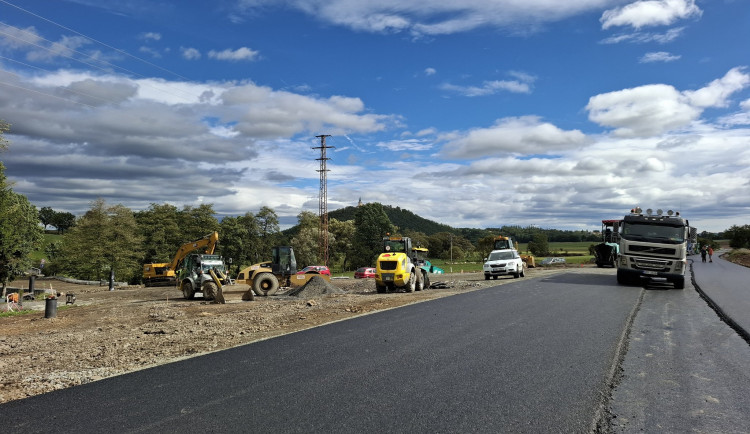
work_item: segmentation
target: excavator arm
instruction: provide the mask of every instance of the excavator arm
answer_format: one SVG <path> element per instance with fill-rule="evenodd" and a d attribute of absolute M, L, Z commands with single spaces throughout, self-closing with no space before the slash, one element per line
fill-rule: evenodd
<path fill-rule="evenodd" d="M 185 258 L 191 253 L 196 250 L 203 249 L 203 254 L 213 254 L 218 240 L 218 233 L 216 231 L 197 240 L 185 244 L 180 247 L 169 265 L 169 269 L 173 270 L 177 270 Z"/>

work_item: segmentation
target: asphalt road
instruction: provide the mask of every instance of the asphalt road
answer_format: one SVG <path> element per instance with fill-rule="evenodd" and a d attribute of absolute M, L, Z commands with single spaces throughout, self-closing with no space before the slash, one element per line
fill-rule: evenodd
<path fill-rule="evenodd" d="M 631 330 L 627 354 L 622 364 L 622 378 L 612 396 L 610 411 L 613 416 L 611 425 L 614 432 L 635 433 L 651 432 L 670 433 L 698 432 L 703 433 L 750 433 L 750 396 L 747 392 L 750 388 L 750 346 L 736 331 L 726 324 L 701 296 L 694 286 L 687 283 L 683 291 L 650 286 L 645 292 L 643 302 Z M 699 255 L 693 264 L 694 278 L 705 292 L 716 297 L 722 307 L 734 312 L 750 303 L 747 284 L 735 287 L 740 281 L 749 282 L 750 270 L 721 260 L 714 254 L 714 263 L 701 264 Z"/>
<path fill-rule="evenodd" d="M 621 334 L 641 296 L 638 288 L 617 287 L 610 275 L 563 274 L 545 279 L 521 279 L 510 284 L 382 312 L 159 367 L 5 404 L 0 409 L 6 432 L 340 432 L 588 432 L 601 412 Z"/>
<path fill-rule="evenodd" d="M 741 329 L 741 333 L 744 333 L 746 338 L 750 335 L 750 300 L 750 269 L 727 261 L 720 257 L 720 252 L 715 252 L 712 262 L 701 263 L 700 257 L 696 255 L 693 265 L 694 274 L 696 283 L 701 290 L 718 308 L 727 319 Z"/>
<path fill-rule="evenodd" d="M 617 285 L 614 273 L 598 272 L 566 273 L 542 279 L 519 279 L 510 284 L 381 312 L 163 366 L 1 405 L 2 432 L 306 432 L 432 432 L 688 432 L 748 432 L 750 419 L 742 409 L 748 408 L 750 346 L 717 316 L 689 283 L 683 291 Z"/>

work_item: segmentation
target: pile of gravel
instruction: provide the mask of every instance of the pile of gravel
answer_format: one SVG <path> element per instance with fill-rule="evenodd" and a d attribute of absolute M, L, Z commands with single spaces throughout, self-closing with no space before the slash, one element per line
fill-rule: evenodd
<path fill-rule="evenodd" d="M 327 294 L 340 294 L 345 292 L 341 289 L 332 285 L 322 277 L 318 276 L 313 276 L 306 284 L 289 292 L 287 295 L 302 298 L 322 295 Z"/>

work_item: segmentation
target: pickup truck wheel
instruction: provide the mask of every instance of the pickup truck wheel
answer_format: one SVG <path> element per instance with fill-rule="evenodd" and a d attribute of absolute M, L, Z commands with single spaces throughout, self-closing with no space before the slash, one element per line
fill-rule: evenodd
<path fill-rule="evenodd" d="M 277 278 L 273 274 L 266 272 L 261 273 L 253 279 L 252 288 L 256 295 L 261 296 L 267 296 L 275 294 L 279 288 L 279 282 Z"/>
<path fill-rule="evenodd" d="M 195 295 L 195 291 L 192 285 L 189 281 L 187 281 L 182 283 L 181 288 L 185 299 L 191 300 L 193 299 Z"/>

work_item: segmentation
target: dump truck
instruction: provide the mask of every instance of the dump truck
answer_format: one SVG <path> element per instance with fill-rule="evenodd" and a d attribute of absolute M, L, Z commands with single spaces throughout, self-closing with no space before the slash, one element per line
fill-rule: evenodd
<path fill-rule="evenodd" d="M 675 289 L 684 289 L 687 264 L 688 244 L 697 240 L 697 229 L 690 226 L 688 220 L 681 217 L 679 212 L 668 210 L 665 214 L 661 209 L 654 211 L 650 208 L 644 212 L 640 207 L 636 207 L 620 221 L 615 221 L 613 230 L 619 234 L 619 255 L 617 261 L 617 283 L 626 284 L 633 282 L 664 281 L 672 283 Z"/>
<path fill-rule="evenodd" d="M 377 258 L 375 283 L 377 292 L 384 293 L 390 290 L 403 290 L 407 292 L 419 291 L 426 287 L 425 283 L 429 281 L 426 270 L 422 268 L 412 255 L 412 241 L 409 237 L 387 236 L 383 239 L 383 252 Z"/>
<path fill-rule="evenodd" d="M 292 287 L 304 285 L 315 276 L 319 276 L 330 283 L 330 275 L 321 274 L 314 271 L 304 274 L 297 274 L 297 265 L 293 248 L 289 246 L 274 246 L 272 250 L 272 260 L 252 265 L 242 269 L 235 280 L 235 283 L 247 284 L 251 288 L 243 295 L 242 300 L 252 300 L 254 295 L 267 296 L 275 294 L 281 286 Z"/>
<path fill-rule="evenodd" d="M 509 249 L 519 251 L 517 240 L 515 243 L 510 237 L 500 235 L 495 237 L 493 245 L 493 250 L 505 250 Z M 527 268 L 535 268 L 535 259 L 533 255 L 524 254 L 520 254 L 520 256 Z"/>

